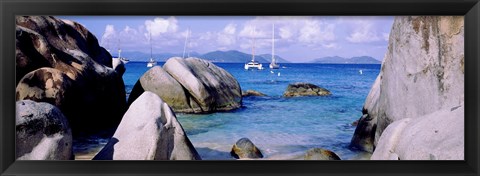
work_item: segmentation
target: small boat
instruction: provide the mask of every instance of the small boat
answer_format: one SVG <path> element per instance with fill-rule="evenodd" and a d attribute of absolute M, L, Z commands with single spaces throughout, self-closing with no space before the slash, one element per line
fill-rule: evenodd
<path fill-rule="evenodd" d="M 152 67 L 158 64 L 157 63 L 153 58 L 152 55 L 152 47 L 151 36 L 151 32 L 148 34 L 150 35 L 149 40 L 150 40 L 151 52 L 150 51 L 151 56 L 147 64 L 147 67 Z"/>
<path fill-rule="evenodd" d="M 269 63 L 269 68 L 272 69 L 279 69 L 280 66 L 276 63 L 276 61 L 274 53 L 274 23 L 272 26 L 272 59 L 270 65 Z"/>
<path fill-rule="evenodd" d="M 253 37 L 252 55 L 252 60 L 244 65 L 244 68 L 245 70 L 254 69 L 262 70 L 263 68 L 262 64 L 256 61 L 255 60 L 255 52 L 254 48 L 255 42 L 255 37 Z M 254 35 L 255 33 L 255 27 L 254 29 Z"/>
<path fill-rule="evenodd" d="M 156 65 L 158 63 L 152 58 L 151 57 L 148 63 L 147 62 L 147 67 L 152 67 Z"/>
<path fill-rule="evenodd" d="M 363 71 L 361 70 L 358 71 L 360 72 L 358 73 L 363 74 Z"/>
<path fill-rule="evenodd" d="M 121 57 L 121 49 L 119 49 L 118 52 L 118 56 L 112 56 L 112 59 L 118 59 L 124 64 L 128 63 L 129 61 L 127 58 Z"/>

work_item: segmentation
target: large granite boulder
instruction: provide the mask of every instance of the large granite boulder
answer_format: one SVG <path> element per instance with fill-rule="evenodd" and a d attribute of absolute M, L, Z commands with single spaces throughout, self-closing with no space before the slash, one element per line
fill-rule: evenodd
<path fill-rule="evenodd" d="M 122 74 L 112 68 L 112 57 L 104 48 L 100 47 L 94 35 L 81 25 L 75 22 L 63 20 L 47 16 L 16 16 L 16 70 L 17 94 L 16 101 L 28 99 L 40 102 L 49 102 L 58 107 L 69 120 L 73 133 L 84 132 L 96 129 L 111 127 L 116 127 L 126 109 L 126 97 Z M 45 95 L 39 95 L 38 92 L 45 92 Z M 51 80 L 58 80 L 52 84 Z M 43 69 L 46 67 L 51 69 Z"/>
<path fill-rule="evenodd" d="M 185 59 L 177 57 L 174 57 L 167 60 L 163 67 L 163 69 L 159 67 L 155 67 L 144 74 L 134 87 L 128 101 L 130 103 L 134 101 L 143 91 L 150 91 L 154 92 L 158 95 L 177 112 L 196 113 L 206 113 L 220 111 L 226 111 L 238 108 L 241 106 L 242 101 L 240 85 L 232 75 L 223 69 L 208 61 L 197 58 L 189 58 Z"/>
<path fill-rule="evenodd" d="M 283 96 L 288 97 L 307 96 L 324 96 L 331 95 L 331 93 L 330 91 L 326 89 L 310 83 L 296 82 L 298 83 L 289 84 L 286 91 L 284 92 Z"/>
<path fill-rule="evenodd" d="M 305 160 L 341 160 L 339 156 L 335 153 L 332 151 L 324 149 L 318 148 L 312 148 L 307 151 L 304 157 Z"/>
<path fill-rule="evenodd" d="M 72 138 L 71 130 L 69 126 L 68 121 L 59 109 L 48 103 L 39 103 L 29 100 L 23 100 L 21 101 L 17 101 L 16 106 L 16 158 L 19 160 L 69 160 L 73 159 Z"/>
<path fill-rule="evenodd" d="M 125 114 L 114 135 L 106 145 L 93 159 L 96 160 L 199 160 L 201 159 L 197 152 L 186 135 L 183 129 L 172 110 L 159 96 L 152 92 L 146 91 L 133 102 Z"/>
<path fill-rule="evenodd" d="M 16 96 L 17 100 L 22 100 L 26 99 L 36 101 L 41 101 L 49 103 L 55 105 L 59 108 L 68 107 L 67 103 L 70 96 L 67 94 L 74 92 L 74 88 L 72 85 L 72 80 L 66 75 L 59 70 L 51 68 L 45 67 L 33 71 L 27 74 L 21 79 L 17 85 L 16 90 Z"/>
<path fill-rule="evenodd" d="M 366 132 L 364 138 L 373 138 L 373 149 L 382 150 L 376 147 L 385 129 L 391 124 L 402 119 L 409 118 L 413 121 L 419 121 L 427 115 L 438 111 L 447 113 L 441 109 L 449 109 L 462 105 L 464 101 L 464 22 L 461 16 L 451 17 L 442 16 L 412 17 L 404 16 L 395 18 L 389 39 L 388 49 L 383 62 L 380 74 L 378 97 L 375 101 L 376 105 L 365 110 L 370 119 L 376 119 L 375 135 Z M 435 158 L 464 159 L 457 155 L 449 157 L 446 151 L 444 156 L 435 154 Z M 464 137 L 464 133 L 456 133 L 452 132 L 450 137 L 458 139 Z M 450 152 L 459 153 L 464 151 L 462 147 L 454 147 Z M 422 133 L 429 133 L 433 129 L 427 127 L 417 132 Z M 433 121 L 437 122 L 445 120 L 440 114 Z M 407 153 L 398 153 L 400 158 L 409 158 Z M 413 140 L 412 136 L 405 136 L 402 140 Z M 464 114 L 457 114 L 459 118 L 464 118 Z M 366 128 L 370 125 L 360 126 L 356 128 Z M 462 131 L 464 126 L 458 126 Z"/>
<path fill-rule="evenodd" d="M 247 138 L 241 138 L 234 144 L 230 153 L 234 158 L 241 159 L 248 159 L 263 158 L 263 155 L 259 149 L 254 145 L 252 141 Z"/>
<path fill-rule="evenodd" d="M 376 120 L 378 109 L 378 100 L 380 92 L 380 81 L 381 75 L 378 75 L 369 93 L 366 98 L 364 106 L 362 110 L 363 115 L 361 117 L 358 121 L 354 134 L 351 140 L 350 147 L 372 153 L 374 149 L 374 142 L 377 125 L 377 118 Z"/>
<path fill-rule="evenodd" d="M 384 131 L 380 138 L 376 149 L 370 160 L 458 160 L 464 158 L 464 137 L 459 137 L 459 134 L 464 134 L 464 106 L 459 106 L 440 110 L 424 116 L 416 118 L 407 118 L 393 122 Z"/>
<path fill-rule="evenodd" d="M 175 112 L 194 112 L 192 106 L 197 107 L 195 102 L 189 94 L 185 92 L 185 91 L 181 84 L 179 83 L 171 76 L 160 66 L 154 66 L 141 76 L 133 88 L 128 99 L 128 105 L 134 102 L 143 92 L 148 91 L 152 92 L 156 94 L 161 97 L 163 101 L 167 103 Z"/>

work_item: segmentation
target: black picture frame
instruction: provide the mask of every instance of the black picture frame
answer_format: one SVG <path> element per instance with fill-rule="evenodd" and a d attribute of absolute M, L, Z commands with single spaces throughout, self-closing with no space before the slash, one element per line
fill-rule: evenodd
<path fill-rule="evenodd" d="M 0 26 L 1 32 L 0 57 L 0 157 L 0 175 L 248 175 L 391 175 L 462 175 L 467 176 L 479 174 L 480 143 L 479 130 L 479 89 L 478 85 L 480 77 L 479 72 L 480 46 L 479 29 L 480 4 L 478 0 L 321 0 L 166 0 L 22 0 L 0 0 L 1 19 Z M 15 161 L 15 25 L 15 15 L 235 15 L 384 15 L 465 15 L 465 161 L 460 161 Z"/>

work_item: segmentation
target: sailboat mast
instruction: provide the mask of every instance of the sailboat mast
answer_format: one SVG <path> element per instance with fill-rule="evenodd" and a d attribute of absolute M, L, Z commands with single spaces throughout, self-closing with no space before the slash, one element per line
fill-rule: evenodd
<path fill-rule="evenodd" d="M 253 39 L 252 54 L 252 62 L 254 62 L 255 56 L 255 35 L 256 31 L 255 33 L 255 28 L 254 26 L 253 33 Z"/>
<path fill-rule="evenodd" d="M 274 46 L 274 33 L 275 35 L 274 30 L 275 32 L 274 28 L 274 24 L 272 24 L 272 64 L 273 64 L 277 63 L 275 61 Z"/>
<path fill-rule="evenodd" d="M 120 59 L 121 58 L 121 54 L 120 43 L 120 39 L 118 39 L 117 48 L 118 46 L 118 58 Z"/>
<path fill-rule="evenodd" d="M 151 60 L 153 58 L 152 53 L 152 40 L 151 31 L 149 31 L 149 37 L 150 47 L 151 51 L 150 54 L 151 58 L 150 56 Z"/>
<path fill-rule="evenodd" d="M 187 34 L 186 35 L 184 47 L 183 54 L 182 58 L 185 58 L 186 49 L 187 43 L 189 32 L 189 27 L 187 30 Z"/>

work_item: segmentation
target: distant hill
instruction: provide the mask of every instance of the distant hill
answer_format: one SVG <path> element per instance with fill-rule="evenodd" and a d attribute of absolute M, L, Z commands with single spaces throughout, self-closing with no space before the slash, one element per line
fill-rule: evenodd
<path fill-rule="evenodd" d="M 234 50 L 229 50 L 231 51 L 215 51 L 204 54 L 200 56 L 200 58 L 212 61 L 213 62 L 217 62 L 236 63 L 244 63 L 250 61 L 252 57 L 251 54 L 249 54 Z M 264 54 L 260 55 L 255 55 L 255 60 L 261 63 L 270 63 L 271 59 L 271 54 Z M 275 54 L 275 59 L 276 57 L 278 63 L 290 63 L 290 62 L 276 55 Z"/>
<path fill-rule="evenodd" d="M 251 54 L 249 54 L 234 50 L 228 51 L 217 51 L 209 52 L 204 54 L 200 54 L 195 52 L 191 52 L 190 55 L 192 57 L 196 57 L 200 58 L 214 62 L 231 63 L 244 63 L 251 60 Z M 126 57 L 131 61 L 147 61 L 150 57 L 150 53 L 134 52 L 122 52 L 122 57 Z M 175 56 L 182 57 L 183 53 L 179 54 L 169 53 L 161 53 L 159 54 L 153 54 L 154 59 L 160 62 L 164 62 L 170 58 Z M 271 54 L 263 54 L 261 55 L 256 55 L 255 60 L 261 63 L 270 63 L 271 59 Z M 274 55 L 278 63 L 291 63 L 277 55 Z M 117 53 L 112 53 L 112 55 L 117 55 Z"/>
<path fill-rule="evenodd" d="M 315 59 L 310 62 L 315 63 L 332 63 L 345 64 L 381 64 L 381 61 L 377 60 L 372 57 L 368 56 L 364 56 L 348 58 L 345 58 L 337 56 L 329 56 L 331 57 L 326 57 Z"/>

